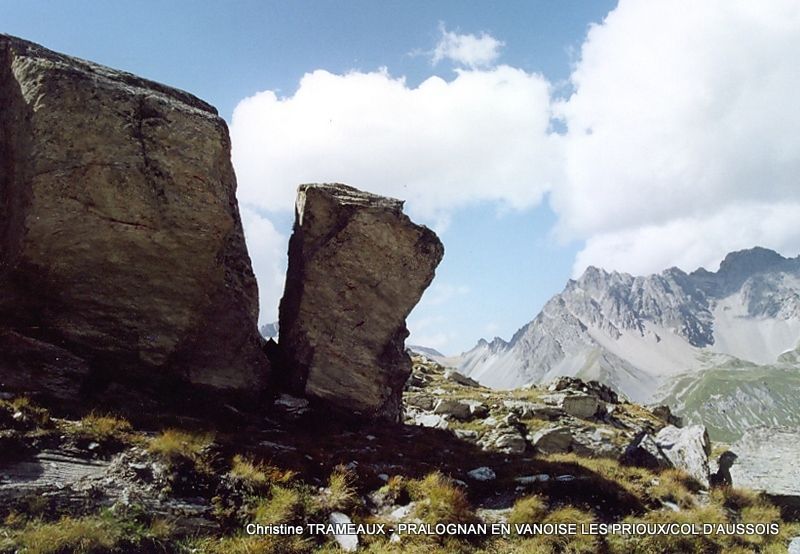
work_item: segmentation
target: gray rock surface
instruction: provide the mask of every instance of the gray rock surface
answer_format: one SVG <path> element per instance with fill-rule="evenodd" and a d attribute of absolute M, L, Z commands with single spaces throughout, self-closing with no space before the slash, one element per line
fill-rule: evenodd
<path fill-rule="evenodd" d="M 121 509 L 132 508 L 143 509 L 153 516 L 169 518 L 179 530 L 192 534 L 218 531 L 219 527 L 214 518 L 212 505 L 206 499 L 165 497 L 161 492 L 169 483 L 169 469 L 142 448 L 135 447 L 108 460 L 87 459 L 85 452 L 44 450 L 29 458 L 6 464 L 0 469 L 0 501 L 5 507 L 35 496 L 44 497 L 52 505 L 63 511 L 81 511 L 87 507 Z"/>
<path fill-rule="evenodd" d="M 480 439 L 478 444 L 485 450 L 494 450 L 500 452 L 511 454 L 520 454 L 526 451 L 527 444 L 525 438 L 521 435 L 519 431 L 513 427 L 502 425 L 488 432 Z"/>
<path fill-rule="evenodd" d="M 567 414 L 578 418 L 587 419 L 595 416 L 603 405 L 596 397 L 586 394 L 571 394 L 565 396 L 561 401 L 560 406 Z"/>
<path fill-rule="evenodd" d="M 475 387 L 480 387 L 480 384 L 475 380 L 465 376 L 457 371 L 450 369 L 445 372 L 444 377 L 447 380 L 452 381 L 464 386 Z"/>
<path fill-rule="evenodd" d="M 622 461 L 628 464 L 651 469 L 659 469 L 672 467 L 672 463 L 664 454 L 656 443 L 655 439 L 650 433 L 644 432 L 640 432 L 627 447 L 624 452 L 622 457 Z"/>
<path fill-rule="evenodd" d="M 434 414 L 443 415 L 447 415 L 460 420 L 465 421 L 472 419 L 472 410 L 470 404 L 452 399 L 440 399 L 436 405 L 433 411 Z"/>
<path fill-rule="evenodd" d="M 738 457 L 730 468 L 731 478 L 735 487 L 746 488 L 763 491 L 771 495 L 785 497 L 789 500 L 794 499 L 795 504 L 800 508 L 800 448 L 800 430 L 787 427 L 760 427 L 749 431 L 738 441 L 731 446 L 731 450 Z"/>
<path fill-rule="evenodd" d="M 701 425 L 693 425 L 682 428 L 669 425 L 660 430 L 655 438 L 655 442 L 661 452 L 670 462 L 674 467 L 682 469 L 706 487 L 709 485 L 709 462 L 708 458 L 711 448 L 710 442 L 705 427 Z"/>
<path fill-rule="evenodd" d="M 496 479 L 496 473 L 490 468 L 486 466 L 482 466 L 469 471 L 468 471 L 467 475 L 472 479 L 478 481 L 490 481 Z"/>
<path fill-rule="evenodd" d="M 554 427 L 548 427 L 538 430 L 529 437 L 531 444 L 535 447 L 537 451 L 543 454 L 565 453 L 570 451 L 572 444 L 572 434 L 569 428 L 565 426 L 558 426 Z"/>
<path fill-rule="evenodd" d="M 125 73 L 52 52 L 36 44 L 0 34 L 0 301 L 0 331 L 5 345 L 11 344 L 15 354 L 0 358 L 0 388 L 22 392 L 44 392 L 60 398 L 72 397 L 86 381 L 180 379 L 220 389 L 256 392 L 264 385 L 268 367 L 256 325 L 258 306 L 257 287 L 245 245 L 236 199 L 236 182 L 230 160 L 230 142 L 226 125 L 211 106 L 187 93 Z M 66 361 L 61 369 L 53 366 L 54 355 Z"/>
<path fill-rule="evenodd" d="M 346 552 L 355 552 L 358 548 L 359 542 L 358 535 L 352 534 L 346 534 L 336 533 L 334 535 L 334 539 L 342 550 Z M 352 523 L 351 519 L 346 514 L 339 512 L 332 512 L 329 516 L 329 523 L 335 525 L 348 525 Z"/>
<path fill-rule="evenodd" d="M 402 388 L 411 371 L 411 362 L 403 343 L 408 334 L 405 319 L 434 277 L 434 271 L 443 256 L 443 245 L 430 229 L 415 224 L 403 213 L 401 201 L 370 194 L 342 184 L 300 185 L 298 190 L 295 225 L 289 246 L 289 263 L 285 291 L 280 307 L 280 348 L 287 363 L 280 375 L 290 389 L 319 399 L 361 417 L 400 421 Z"/>

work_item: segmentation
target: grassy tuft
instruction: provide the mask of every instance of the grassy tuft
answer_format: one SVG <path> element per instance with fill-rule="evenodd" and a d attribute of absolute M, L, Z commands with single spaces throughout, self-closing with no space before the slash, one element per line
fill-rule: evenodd
<path fill-rule="evenodd" d="M 73 435 L 80 442 L 95 442 L 105 448 L 122 446 L 130 443 L 135 440 L 132 425 L 125 419 L 111 415 L 100 415 L 91 413 L 80 420 L 76 425 L 69 427 L 67 431 Z"/>
<path fill-rule="evenodd" d="M 534 523 L 542 521 L 547 513 L 548 509 L 546 501 L 541 497 L 537 495 L 533 495 L 518 499 L 515 503 L 512 510 L 508 517 L 508 523 L 513 525 L 517 524 Z"/>
<path fill-rule="evenodd" d="M 275 484 L 287 483 L 296 477 L 296 473 L 291 470 L 285 470 L 268 464 L 257 462 L 251 458 L 236 454 L 233 459 L 230 474 L 233 478 L 241 482 L 250 489 L 254 491 L 263 490 L 267 489 L 270 485 Z"/>
<path fill-rule="evenodd" d="M 337 466 L 329 476 L 328 485 L 323 498 L 324 506 L 328 511 L 348 511 L 354 507 L 358 501 L 358 495 L 355 486 L 357 478 L 354 472 L 343 466 Z"/>
<path fill-rule="evenodd" d="M 68 553 L 83 554 L 118 551 L 123 552 L 135 552 L 143 550 L 146 542 L 152 547 L 157 544 L 162 544 L 172 532 L 172 526 L 163 520 L 155 520 L 146 524 L 133 519 L 129 520 L 123 519 L 110 511 L 105 511 L 98 514 L 76 518 L 67 516 L 53 522 L 31 521 L 14 535 L 11 541 L 19 551 L 28 554 L 61 554 Z"/>
<path fill-rule="evenodd" d="M 677 504 L 682 508 L 692 508 L 696 503 L 693 493 L 699 490 L 700 484 L 685 472 L 679 469 L 671 468 L 663 471 L 657 476 L 657 483 L 651 486 L 649 490 L 650 496 L 659 500 L 673 502 Z"/>
<path fill-rule="evenodd" d="M 413 481 L 410 485 L 411 497 L 419 502 L 415 510 L 416 516 L 426 523 L 468 523 L 476 521 L 476 516 L 463 490 L 458 487 L 448 478 L 438 471 L 429 474 L 424 479 Z"/>
<path fill-rule="evenodd" d="M 200 458 L 202 451 L 214 441 L 213 435 L 207 434 L 199 434 L 191 433 L 174 429 L 167 429 L 157 436 L 151 439 L 148 450 L 168 462 L 174 462 L 182 459 L 196 461 Z"/>
<path fill-rule="evenodd" d="M 315 511 L 314 499 L 307 491 L 300 487 L 291 487 L 279 485 L 273 485 L 268 497 L 258 499 L 253 508 L 253 521 L 260 524 L 269 525 L 300 523 L 308 513 Z"/>
<path fill-rule="evenodd" d="M 37 429 L 46 429 L 52 427 L 52 423 L 49 412 L 45 409 L 37 405 L 27 397 L 22 396 L 9 400 L 0 400 L 0 429 L 13 429 L 21 431 L 27 431 Z"/>

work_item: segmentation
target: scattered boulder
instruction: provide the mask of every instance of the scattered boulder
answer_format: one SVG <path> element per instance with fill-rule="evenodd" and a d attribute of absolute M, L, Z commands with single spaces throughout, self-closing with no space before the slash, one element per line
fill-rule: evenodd
<path fill-rule="evenodd" d="M 440 415 L 427 413 L 426 413 L 415 416 L 414 424 L 425 427 L 434 428 L 445 429 L 449 426 L 447 420 Z"/>
<path fill-rule="evenodd" d="M 488 416 L 490 412 L 489 408 L 486 404 L 479 401 L 471 400 L 463 401 L 468 404 L 470 409 L 470 412 L 473 418 L 484 418 Z"/>
<path fill-rule="evenodd" d="M 503 403 L 504 407 L 517 414 L 520 419 L 529 419 L 533 418 L 546 419 L 556 419 L 565 415 L 564 409 L 558 407 L 541 403 L 517 400 L 505 400 Z"/>
<path fill-rule="evenodd" d="M 601 457 L 614 459 L 618 459 L 623 453 L 623 448 L 613 439 L 618 434 L 608 429 L 598 428 L 587 426 L 573 429 L 572 431 L 573 439 L 571 451 L 579 455 L 589 457 Z"/>
<path fill-rule="evenodd" d="M 451 369 L 447 369 L 444 374 L 445 381 L 446 380 L 452 381 L 464 386 L 476 388 L 481 386 L 478 382 L 471 378 L 467 377 L 455 370 Z"/>
<path fill-rule="evenodd" d="M 484 466 L 468 471 L 467 475 L 472 479 L 478 481 L 490 481 L 496 479 L 496 474 L 491 468 Z"/>
<path fill-rule="evenodd" d="M 157 382 L 181 380 L 218 389 L 257 393 L 264 385 L 269 367 L 257 327 L 258 294 L 240 223 L 227 127 L 214 108 L 190 94 L 122 72 L 52 52 L 31 42 L 0 34 L 0 268 L 0 327 L 4 354 L 0 360 L 0 388 L 78 400 L 74 393 L 86 385 L 119 381 L 157 388 Z M 9 342 L 13 355 L 5 355 Z"/>
<path fill-rule="evenodd" d="M 358 549 L 359 541 L 357 534 L 347 534 L 335 533 L 333 536 L 341 549 L 346 552 L 354 552 Z M 339 512 L 332 512 L 329 516 L 329 523 L 333 525 L 348 525 L 352 523 L 351 519 L 346 514 Z"/>
<path fill-rule="evenodd" d="M 515 482 L 521 485 L 530 485 L 539 482 L 546 482 L 550 480 L 550 476 L 547 474 L 535 474 L 537 475 L 522 476 L 515 478 Z"/>
<path fill-rule="evenodd" d="M 658 405 L 650 408 L 651 413 L 669 425 L 679 427 L 683 427 L 683 419 L 673 414 L 670 407 L 667 405 Z"/>
<path fill-rule="evenodd" d="M 401 201 L 364 192 L 342 184 L 300 185 L 298 190 L 295 225 L 289 246 L 289 260 L 285 291 L 280 306 L 280 345 L 286 363 L 279 376 L 291 390 L 321 399 L 334 406 L 363 417 L 400 421 L 402 411 L 401 398 L 403 386 L 412 370 L 410 358 L 403 345 L 408 334 L 405 319 L 433 278 L 435 269 L 443 255 L 443 246 L 432 230 L 415 224 L 403 213 Z"/>
<path fill-rule="evenodd" d="M 435 404 L 435 398 L 428 396 L 413 396 L 406 399 L 407 405 L 418 408 L 422 410 L 428 411 L 432 410 Z"/>
<path fill-rule="evenodd" d="M 627 447 L 623 453 L 621 461 L 627 464 L 650 469 L 660 469 L 672 467 L 672 463 L 664 454 L 656 443 L 655 438 L 649 433 L 645 431 L 640 431 Z"/>
<path fill-rule="evenodd" d="M 470 404 L 452 399 L 440 399 L 437 403 L 433 411 L 434 414 L 443 415 L 447 415 L 459 420 L 466 421 L 472 419 L 472 410 Z"/>
<path fill-rule="evenodd" d="M 557 426 L 555 427 L 548 427 L 538 430 L 529 437 L 531 443 L 539 453 L 547 455 L 547 454 L 564 453 L 569 452 L 573 441 L 572 434 L 567 426 Z"/>
<path fill-rule="evenodd" d="M 274 403 L 275 406 L 293 415 L 301 415 L 305 413 L 309 410 L 309 401 L 302 398 L 297 398 L 287 394 L 280 394 Z"/>
<path fill-rule="evenodd" d="M 588 419 L 594 417 L 603 406 L 602 402 L 595 397 L 588 394 L 568 394 L 563 397 L 560 404 L 561 407 L 567 414 L 577 418 Z"/>
<path fill-rule="evenodd" d="M 562 376 L 549 385 L 548 389 L 552 391 L 568 391 L 583 392 L 591 395 L 606 403 L 615 404 L 619 403 L 619 397 L 616 391 L 607 385 L 595 380 L 585 382 L 578 378 Z"/>
<path fill-rule="evenodd" d="M 474 442 L 478 440 L 479 436 L 478 432 L 474 430 L 462 429 L 453 429 L 455 436 L 463 440 L 466 440 L 470 442 Z"/>
<path fill-rule="evenodd" d="M 520 454 L 525 452 L 527 444 L 525 439 L 518 430 L 512 427 L 505 426 L 501 426 L 486 433 L 480 440 L 478 444 L 485 450 L 493 450 L 509 454 Z"/>
<path fill-rule="evenodd" d="M 704 486 L 709 487 L 709 463 L 708 458 L 711 448 L 710 441 L 705 426 L 699 425 L 692 425 L 684 428 L 680 428 L 673 426 L 664 427 L 655 437 L 655 442 L 659 449 L 674 467 L 684 470 Z"/>

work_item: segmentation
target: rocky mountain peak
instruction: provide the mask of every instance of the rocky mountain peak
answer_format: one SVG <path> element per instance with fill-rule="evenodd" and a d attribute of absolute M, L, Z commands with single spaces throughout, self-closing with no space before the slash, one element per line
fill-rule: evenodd
<path fill-rule="evenodd" d="M 787 269 L 796 264 L 792 264 L 792 260 L 784 257 L 775 251 L 761 247 L 756 247 L 729 253 L 723 260 L 717 273 L 718 277 L 735 286 L 740 284 L 753 275 L 778 270 Z"/>

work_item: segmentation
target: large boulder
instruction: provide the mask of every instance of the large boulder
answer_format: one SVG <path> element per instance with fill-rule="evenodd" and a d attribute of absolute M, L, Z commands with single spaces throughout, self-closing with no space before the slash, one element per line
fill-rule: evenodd
<path fill-rule="evenodd" d="M 288 269 L 285 292 L 280 305 L 280 344 L 283 367 L 280 376 L 288 388 L 365 418 L 400 420 L 402 388 L 412 369 L 411 361 L 403 345 L 408 334 L 405 319 L 434 277 L 434 271 L 443 256 L 443 246 L 432 230 L 415 224 L 403 213 L 401 201 L 364 192 L 342 184 L 300 185 L 298 192 L 294 231 L 290 240 Z"/>
<path fill-rule="evenodd" d="M 622 454 L 621 461 L 627 464 L 650 469 L 663 469 L 674 466 L 668 457 L 664 454 L 656 443 L 655 438 L 649 433 L 645 431 L 640 431 L 634 438 Z"/>
<path fill-rule="evenodd" d="M 548 427 L 538 430 L 529 437 L 531 443 L 539 453 L 544 454 L 566 453 L 570 451 L 573 441 L 572 433 L 568 427 L 564 426 L 556 426 L 554 427 Z"/>
<path fill-rule="evenodd" d="M 701 425 L 693 425 L 682 428 L 669 425 L 659 431 L 655 438 L 655 443 L 662 455 L 668 459 L 672 466 L 683 470 L 707 488 L 709 484 L 709 462 L 708 457 L 711 451 L 711 444 L 705 427 Z"/>
<path fill-rule="evenodd" d="M 232 391 L 258 391 L 269 370 L 257 329 L 257 288 L 246 249 L 235 194 L 236 182 L 230 160 L 230 144 L 226 124 L 211 106 L 187 93 L 122 72 L 61 55 L 20 39 L 0 34 L 0 336 L 4 355 L 12 347 L 13 354 L 0 356 L 0 389 L 18 392 L 37 392 L 74 399 L 80 388 L 95 390 L 113 380 L 131 381 L 158 388 L 161 377 L 172 383 L 188 382 Z"/>

